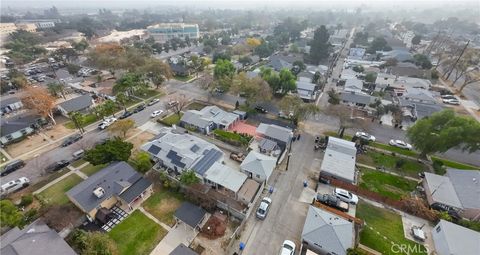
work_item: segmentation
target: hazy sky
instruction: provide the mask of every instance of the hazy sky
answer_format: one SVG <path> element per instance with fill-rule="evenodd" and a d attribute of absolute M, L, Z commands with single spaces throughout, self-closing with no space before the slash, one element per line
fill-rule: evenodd
<path fill-rule="evenodd" d="M 136 8 L 140 9 L 148 7 L 159 6 L 175 6 L 205 8 L 233 8 L 250 9 L 258 7 L 271 6 L 283 8 L 287 7 L 290 8 L 294 7 L 299 8 L 316 7 L 320 9 L 329 8 L 352 8 L 357 7 L 363 4 L 370 7 L 378 7 L 382 8 L 395 7 L 404 7 L 408 9 L 430 7 L 435 7 L 446 4 L 452 6 L 462 6 L 466 5 L 475 6 L 480 9 L 480 0 L 385 0 L 295 0 L 217 0 L 149 0 L 84 0 L 80 1 L 66 0 L 1 0 L 1 8 L 9 7 L 40 8 L 54 5 L 60 8 L 89 8 L 93 7 L 124 8 Z"/>

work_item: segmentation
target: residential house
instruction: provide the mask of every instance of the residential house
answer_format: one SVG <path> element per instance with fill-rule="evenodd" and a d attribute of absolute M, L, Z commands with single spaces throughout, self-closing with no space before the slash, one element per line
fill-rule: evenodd
<path fill-rule="evenodd" d="M 114 162 L 86 179 L 68 191 L 66 194 L 70 201 L 74 204 L 83 212 L 88 215 L 91 219 L 95 219 L 98 211 L 103 208 L 110 209 L 116 205 L 123 209 L 129 211 L 133 210 L 149 197 L 153 191 L 153 184 L 147 179 L 137 172 L 127 163 L 123 162 Z"/>
<path fill-rule="evenodd" d="M 8 98 L 0 100 L 0 109 L 2 116 L 5 114 L 13 112 L 23 108 L 23 104 L 19 98 L 15 97 L 10 97 L 12 98 Z"/>
<path fill-rule="evenodd" d="M 399 104 L 402 110 L 403 117 L 405 121 L 415 122 L 417 120 L 431 115 L 436 112 L 442 111 L 444 108 L 443 106 L 435 103 L 436 104 L 418 102 L 414 102 L 404 99 L 405 98 L 400 98 L 399 100 Z"/>
<path fill-rule="evenodd" d="M 413 103 L 434 104 L 437 102 L 430 91 L 423 89 L 412 88 L 408 88 L 405 92 L 399 92 L 397 93 L 401 93 L 401 98 L 406 101 L 412 102 Z"/>
<path fill-rule="evenodd" d="M 256 132 L 256 136 L 259 137 L 266 138 L 276 142 L 283 151 L 286 147 L 291 141 L 293 136 L 293 132 L 292 129 L 284 127 L 279 126 L 274 124 L 268 124 L 262 123 L 257 127 Z"/>
<path fill-rule="evenodd" d="M 394 75 L 400 76 L 417 77 L 423 77 L 424 75 L 424 71 L 416 66 L 415 64 L 408 62 L 401 62 L 394 66 L 388 68 L 388 72 Z"/>
<path fill-rule="evenodd" d="M 366 53 L 366 49 L 362 48 L 350 48 L 348 58 L 353 59 L 357 59 L 361 60 L 365 54 Z"/>
<path fill-rule="evenodd" d="M 278 145 L 275 141 L 269 139 L 263 138 L 258 142 L 258 148 L 261 153 L 271 156 L 277 157 L 280 155 L 281 151 L 280 147 Z"/>
<path fill-rule="evenodd" d="M 344 87 L 344 91 L 347 92 L 361 93 L 363 88 L 363 81 L 356 78 L 352 78 L 352 79 L 349 78 L 348 80 L 347 78 Z"/>
<path fill-rule="evenodd" d="M 316 98 L 316 90 L 317 92 L 316 84 L 312 83 L 309 80 L 308 82 L 302 81 L 297 81 L 296 85 L 297 87 L 297 93 L 299 97 L 308 102 L 310 101 L 314 101 Z"/>
<path fill-rule="evenodd" d="M 407 50 L 401 49 L 396 49 L 398 50 L 386 51 L 388 52 L 377 51 L 377 54 L 382 54 L 381 60 L 395 59 L 399 62 L 413 61 L 413 57 L 411 53 Z"/>
<path fill-rule="evenodd" d="M 469 229 L 442 219 L 441 219 L 439 223 L 433 228 L 432 232 L 432 236 L 435 248 L 435 253 L 439 255 L 471 255 L 480 254 L 480 233 L 476 231 Z"/>
<path fill-rule="evenodd" d="M 277 158 L 273 157 L 254 151 L 250 151 L 249 153 L 243 161 L 240 166 L 241 171 L 243 171 L 248 177 L 253 179 L 259 182 L 268 182 L 268 180 L 276 166 Z"/>
<path fill-rule="evenodd" d="M 83 95 L 63 102 L 57 105 L 57 109 L 66 117 L 70 117 L 67 115 L 72 112 L 78 112 L 85 113 L 94 106 L 94 102 L 93 98 L 89 95 Z"/>
<path fill-rule="evenodd" d="M 169 255 L 198 255 L 198 253 L 186 246 L 182 243 L 180 243 L 176 248 L 169 253 Z"/>
<path fill-rule="evenodd" d="M 266 65 L 267 67 L 271 67 L 273 69 L 278 72 L 285 68 L 290 70 L 293 66 L 294 61 L 303 61 L 303 59 L 301 55 L 285 55 L 277 54 L 269 57 L 269 61 Z"/>
<path fill-rule="evenodd" d="M 367 106 L 375 101 L 375 97 L 369 95 L 364 93 L 346 92 L 340 92 L 340 97 L 341 103 L 346 104 L 352 106 L 366 107 Z"/>
<path fill-rule="evenodd" d="M 382 72 L 377 74 L 377 77 L 375 81 L 375 91 L 379 92 L 383 91 L 387 88 L 393 85 L 396 80 L 396 77 L 397 76 Z"/>
<path fill-rule="evenodd" d="M 479 197 L 480 191 L 480 171 L 476 170 L 461 170 L 449 168 L 444 176 L 426 172 L 423 181 L 423 185 L 427 198 L 428 203 L 432 205 L 437 203 L 449 206 L 458 209 L 460 216 L 472 220 L 480 220 L 480 201 Z"/>
<path fill-rule="evenodd" d="M 50 254 L 73 255 L 77 254 L 57 232 L 50 228 L 39 220 L 37 220 L 22 229 L 16 227 L 3 234 L 0 238 L 0 254 L 5 255 L 41 255 Z"/>
<path fill-rule="evenodd" d="M 320 175 L 323 176 L 330 177 L 354 184 L 356 181 L 356 172 L 355 168 L 356 158 L 356 151 L 355 143 L 338 138 L 333 137 L 329 137 L 327 146 L 322 163 L 320 169 Z"/>
<path fill-rule="evenodd" d="M 429 80 L 425 79 L 410 77 L 402 76 L 398 76 L 390 87 L 391 87 L 395 90 L 401 91 L 411 89 L 420 89 L 427 90 L 431 88 L 432 84 Z"/>
<path fill-rule="evenodd" d="M 301 72 L 297 75 L 298 81 L 311 83 L 313 79 L 315 74 L 308 71 L 303 71 Z"/>
<path fill-rule="evenodd" d="M 247 175 L 242 172 L 233 169 L 228 166 L 218 162 L 215 162 L 205 173 L 203 177 L 205 183 L 217 189 L 221 189 L 230 191 L 235 198 L 243 185 L 247 178 Z"/>
<path fill-rule="evenodd" d="M 329 42 L 334 46 L 341 46 L 346 40 L 349 33 L 349 30 L 345 29 L 336 29 L 330 36 L 329 38 Z"/>
<path fill-rule="evenodd" d="M 231 128 L 236 124 L 239 119 L 239 115 L 229 112 L 223 110 L 216 106 L 205 106 L 201 111 L 195 110 L 190 110 L 186 111 L 182 117 L 180 122 L 180 126 L 193 128 L 200 132 L 208 134 L 215 129 L 227 130 Z"/>
<path fill-rule="evenodd" d="M 347 255 L 347 249 L 351 248 L 355 246 L 355 236 L 354 223 L 328 211 L 310 205 L 308 211 L 302 232 L 302 243 L 303 247 L 319 254 L 326 254 Z"/>
<path fill-rule="evenodd" d="M 169 64 L 171 69 L 174 74 L 174 75 L 183 77 L 187 77 L 187 76 L 191 75 L 191 70 L 186 66 L 180 63 L 171 63 Z"/>
<path fill-rule="evenodd" d="M 2 118 L 0 121 L 0 142 L 3 146 L 23 139 L 29 135 L 33 134 L 36 129 L 47 123 L 45 119 L 38 115 L 32 114 L 21 114 L 8 118 Z"/>

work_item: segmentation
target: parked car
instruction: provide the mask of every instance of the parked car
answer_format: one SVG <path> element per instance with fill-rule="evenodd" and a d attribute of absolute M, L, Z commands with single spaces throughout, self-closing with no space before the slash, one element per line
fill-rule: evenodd
<path fill-rule="evenodd" d="M 144 104 L 141 104 L 137 106 L 133 111 L 133 113 L 137 113 L 144 110 L 146 108 Z"/>
<path fill-rule="evenodd" d="M 330 207 L 337 209 L 344 212 L 348 212 L 349 210 L 349 204 L 341 200 L 335 196 L 334 195 L 326 194 L 317 194 L 316 199 L 319 202 Z"/>
<path fill-rule="evenodd" d="M 268 112 L 264 107 L 260 106 L 256 106 L 255 109 L 257 112 L 263 113 L 267 113 Z"/>
<path fill-rule="evenodd" d="M 50 172 L 54 172 L 59 170 L 69 165 L 70 163 L 69 161 L 65 160 L 60 160 L 62 161 L 55 162 L 46 167 L 45 171 L 48 173 Z"/>
<path fill-rule="evenodd" d="M 103 121 L 103 122 L 98 125 L 98 127 L 100 130 L 104 130 L 105 129 L 116 121 L 117 121 L 117 119 L 113 117 L 109 118 L 108 118 Z"/>
<path fill-rule="evenodd" d="M 118 118 L 120 119 L 124 119 L 132 115 L 134 113 L 127 111 L 126 111 Z"/>
<path fill-rule="evenodd" d="M 169 101 L 167 104 L 167 108 L 171 108 L 176 106 L 177 104 L 178 106 L 178 101 L 174 101 L 176 100 L 172 101 Z"/>
<path fill-rule="evenodd" d="M 444 99 L 457 99 L 454 95 L 448 94 L 446 95 L 442 95 L 441 98 Z"/>
<path fill-rule="evenodd" d="M 443 99 L 443 101 L 442 99 L 443 103 L 453 105 L 460 105 L 460 101 L 457 99 Z"/>
<path fill-rule="evenodd" d="M 375 142 L 376 140 L 375 136 L 369 134 L 364 132 L 356 132 L 355 135 L 355 137 L 358 137 L 365 140 Z"/>
<path fill-rule="evenodd" d="M 62 142 L 61 146 L 64 147 L 68 146 L 78 141 L 84 137 L 80 134 L 75 134 L 67 138 Z"/>
<path fill-rule="evenodd" d="M 148 104 L 148 106 L 151 106 L 159 102 L 161 100 L 157 98 L 158 99 L 152 99 Z"/>
<path fill-rule="evenodd" d="M 2 185 L 0 189 L 0 197 L 3 198 L 7 196 L 7 195 L 22 189 L 28 186 L 30 182 L 30 181 L 28 178 L 24 177 L 20 177 L 19 179 L 15 180 L 13 180 Z"/>
<path fill-rule="evenodd" d="M 72 155 L 74 160 L 78 160 L 82 158 L 84 155 L 85 151 L 83 149 L 79 149 L 81 150 L 75 151 Z"/>
<path fill-rule="evenodd" d="M 161 115 L 163 112 L 163 110 L 157 110 L 155 111 L 151 114 L 151 118 L 154 118 Z"/>
<path fill-rule="evenodd" d="M 19 159 L 11 162 L 6 165 L 5 166 L 1 172 L 0 176 L 5 176 L 25 166 L 25 162 L 23 160 L 19 160 Z"/>
<path fill-rule="evenodd" d="M 334 195 L 340 199 L 341 200 L 348 203 L 356 205 L 358 202 L 358 197 L 350 192 L 346 190 L 338 188 L 335 188 L 334 191 Z"/>
<path fill-rule="evenodd" d="M 389 141 L 389 145 L 405 149 L 410 150 L 412 149 L 412 145 L 405 142 L 401 140 L 393 140 L 393 139 Z"/>
<path fill-rule="evenodd" d="M 264 197 L 261 202 L 258 208 L 256 213 L 256 217 L 263 220 L 264 219 L 265 219 L 269 210 L 270 206 L 272 202 L 272 201 L 270 198 L 266 197 Z"/>
<path fill-rule="evenodd" d="M 294 242 L 289 240 L 285 240 L 282 245 L 282 246 L 281 250 L 280 255 L 294 255 L 295 253 L 296 246 Z"/>

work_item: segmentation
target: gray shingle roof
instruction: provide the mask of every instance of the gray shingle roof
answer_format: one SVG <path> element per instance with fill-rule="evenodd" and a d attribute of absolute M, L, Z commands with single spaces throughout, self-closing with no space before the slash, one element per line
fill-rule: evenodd
<path fill-rule="evenodd" d="M 17 115 L 13 117 L 6 119 L 1 119 L 0 129 L 1 137 L 8 135 L 23 129 L 27 127 L 31 126 L 39 121 L 41 117 L 39 115 L 31 114 L 27 114 L 25 115 Z"/>
<path fill-rule="evenodd" d="M 197 253 L 182 243 L 176 247 L 169 255 L 198 255 L 198 253 Z"/>
<path fill-rule="evenodd" d="M 340 95 L 342 101 L 345 101 L 353 103 L 363 104 L 367 105 L 371 103 L 373 101 L 373 97 L 369 95 L 359 94 L 351 92 L 342 92 Z"/>
<path fill-rule="evenodd" d="M 283 142 L 288 143 L 291 139 L 293 137 L 293 133 L 291 129 L 272 124 L 268 124 L 262 123 L 257 127 L 256 132 L 258 133 L 269 137 Z"/>
<path fill-rule="evenodd" d="M 465 208 L 475 208 L 480 209 L 480 171 L 474 170 L 461 170 L 450 168 L 447 171 L 446 176 L 448 176 L 456 192 L 458 198 L 464 209 Z"/>
<path fill-rule="evenodd" d="M 152 183 L 151 181 L 145 178 L 140 178 L 134 183 L 126 190 L 122 193 L 121 192 L 120 198 L 122 198 L 125 202 L 130 203 L 134 201 L 137 197 L 149 187 L 153 184 Z"/>
<path fill-rule="evenodd" d="M 63 102 L 59 104 L 59 106 L 68 112 L 76 111 L 80 111 L 85 109 L 92 105 L 93 103 L 93 98 L 89 95 L 83 95 L 78 97 L 77 97 Z"/>
<path fill-rule="evenodd" d="M 94 174 L 71 189 L 67 193 L 70 199 L 74 200 L 81 208 L 85 212 L 89 212 L 101 204 L 105 200 L 114 195 L 121 195 L 125 188 L 127 188 L 138 181 L 143 178 L 142 175 L 137 172 L 127 163 L 122 161 L 113 163 Z M 105 191 L 104 197 L 100 198 L 96 197 L 92 191 L 98 187 L 102 187 Z M 132 194 L 137 193 L 132 190 Z M 130 194 L 126 197 L 129 198 Z"/>
<path fill-rule="evenodd" d="M 273 157 L 265 155 L 255 151 L 250 151 L 246 157 L 241 164 L 240 167 L 243 171 L 247 171 L 265 178 L 265 180 L 268 180 L 271 174 L 276 166 L 277 159 Z"/>
<path fill-rule="evenodd" d="M 262 150 L 270 151 L 274 150 L 277 146 L 277 143 L 269 139 L 263 138 L 259 143 L 259 148 Z"/>
<path fill-rule="evenodd" d="M 460 201 L 450 180 L 447 176 L 443 176 L 431 173 L 425 172 L 425 180 L 429 190 L 431 194 L 433 192 L 432 197 L 433 201 L 458 208 L 463 208 Z"/>
<path fill-rule="evenodd" d="M 175 211 L 175 217 L 187 224 L 193 228 L 197 227 L 199 223 L 200 224 L 206 213 L 206 211 L 201 207 L 195 205 L 188 202 L 183 202 L 179 208 Z"/>
<path fill-rule="evenodd" d="M 348 180 L 354 183 L 355 177 L 355 171 L 356 151 L 355 144 L 351 142 L 341 139 L 333 137 L 329 137 L 328 143 L 321 166 L 321 170 L 331 174 Z"/>
<path fill-rule="evenodd" d="M 437 254 L 442 255 L 448 255 L 452 254 L 459 255 L 463 255 L 472 254 L 470 255 L 480 254 L 480 233 L 458 225 L 444 220 L 440 220 L 440 222 L 434 227 L 432 231 L 432 235 L 435 247 Z"/>
<path fill-rule="evenodd" d="M 302 232 L 302 240 L 307 242 L 311 245 L 316 244 L 323 250 L 327 252 L 333 252 L 336 254 L 341 255 L 346 254 L 346 250 L 354 246 L 354 232 L 353 223 L 346 220 L 336 215 L 310 205 Z"/>
<path fill-rule="evenodd" d="M 313 92 L 315 90 L 315 86 L 317 86 L 314 84 L 309 82 L 297 81 L 296 85 L 298 90 L 302 90 L 311 91 Z"/>
<path fill-rule="evenodd" d="M 37 220 L 28 226 L 21 230 L 17 227 L 2 235 L 0 240 L 1 246 L 0 253 L 3 255 L 43 255 L 48 254 L 71 255 L 76 255 L 75 251 L 53 230 L 46 225 Z"/>
<path fill-rule="evenodd" d="M 16 102 L 21 102 L 21 100 L 19 98 L 15 97 L 10 97 L 12 98 L 8 98 L 0 100 L 0 107 L 2 107 L 2 108 L 11 104 L 18 103 Z"/>

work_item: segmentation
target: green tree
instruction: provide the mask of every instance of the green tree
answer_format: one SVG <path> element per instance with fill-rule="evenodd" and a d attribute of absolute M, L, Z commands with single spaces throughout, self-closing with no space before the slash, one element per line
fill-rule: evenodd
<path fill-rule="evenodd" d="M 105 116 L 112 115 L 114 117 L 115 117 L 115 113 L 117 110 L 117 105 L 111 100 L 106 100 L 102 105 L 103 108 L 103 112 Z"/>
<path fill-rule="evenodd" d="M 353 67 L 352 70 L 359 73 L 365 72 L 363 71 L 365 70 L 363 66 L 359 65 L 357 65 Z"/>
<path fill-rule="evenodd" d="M 52 82 L 47 84 L 47 89 L 52 96 L 57 97 L 59 96 L 59 94 L 65 99 L 66 99 L 65 94 L 65 89 L 64 85 L 61 84 L 56 82 Z"/>
<path fill-rule="evenodd" d="M 216 79 L 227 78 L 231 79 L 235 73 L 235 68 L 232 63 L 228 60 L 218 59 L 215 65 L 214 72 L 214 76 Z"/>
<path fill-rule="evenodd" d="M 317 28 L 314 33 L 314 37 L 311 43 L 310 55 L 311 61 L 312 61 L 316 64 L 318 64 L 321 60 L 326 59 L 329 55 L 329 50 L 331 45 L 330 45 L 328 41 L 329 39 L 329 35 L 328 31 L 324 25 L 323 25 L 319 27 L 321 28 Z"/>
<path fill-rule="evenodd" d="M 84 53 L 84 51 L 88 48 L 89 44 L 85 39 L 82 39 L 82 40 L 78 42 L 74 42 L 71 44 L 72 46 L 76 51 L 80 51 L 80 52 Z"/>
<path fill-rule="evenodd" d="M 411 43 L 414 45 L 419 45 L 421 41 L 422 37 L 421 35 L 416 35 L 412 38 Z"/>
<path fill-rule="evenodd" d="M 126 105 L 129 100 L 128 96 L 125 93 L 121 92 L 119 93 L 117 93 L 115 97 L 115 102 L 116 102 L 120 105 L 121 105 L 125 112 L 127 110 Z"/>
<path fill-rule="evenodd" d="M 75 111 L 71 112 L 69 112 L 68 115 L 75 126 L 79 131 L 80 133 L 84 133 L 85 131 L 83 128 L 85 124 L 85 117 L 82 113 Z"/>
<path fill-rule="evenodd" d="M 423 54 L 416 54 L 412 57 L 414 57 L 414 61 L 416 65 L 421 67 L 423 69 L 428 69 L 432 68 L 432 64 L 428 57 L 429 56 L 427 56 Z"/>
<path fill-rule="evenodd" d="M 173 74 L 170 68 L 170 66 L 159 60 L 155 59 L 151 59 L 142 67 L 142 71 L 151 82 L 155 85 L 157 90 L 166 80 L 173 78 Z"/>
<path fill-rule="evenodd" d="M 251 79 L 246 75 L 247 74 L 243 72 L 235 76 L 231 89 L 232 93 L 239 94 L 246 98 L 245 104 L 248 106 L 255 102 L 266 101 L 270 100 L 272 95 L 271 90 L 267 82 L 262 79 L 258 77 Z"/>
<path fill-rule="evenodd" d="M 305 103 L 302 99 L 297 96 L 293 95 L 287 95 L 283 97 L 279 104 L 280 109 L 286 114 L 289 114 L 291 120 L 294 125 L 298 125 L 298 123 L 304 120 L 310 116 L 319 112 L 319 108 L 315 104 Z"/>
<path fill-rule="evenodd" d="M 84 159 L 89 162 L 93 165 L 96 165 L 108 163 L 116 161 L 126 161 L 130 158 L 132 147 L 133 149 L 133 144 L 128 142 L 123 141 L 120 137 L 116 137 L 113 139 L 107 140 L 107 142 L 103 144 L 100 144 L 91 149 L 86 151 Z"/>
<path fill-rule="evenodd" d="M 119 253 L 118 248 L 115 243 L 107 234 L 99 232 L 87 232 L 83 230 L 76 229 L 69 236 L 68 240 L 71 246 L 78 250 L 83 255 L 118 255 Z"/>
<path fill-rule="evenodd" d="M 124 74 L 116 83 L 113 87 L 114 94 L 115 93 L 121 92 L 125 92 L 130 95 L 134 95 L 139 93 L 143 93 L 148 87 L 142 74 L 141 73 L 131 72 L 127 72 L 129 73 Z"/>
<path fill-rule="evenodd" d="M 297 90 L 296 89 L 296 79 L 294 75 L 292 74 L 290 70 L 287 69 L 283 69 L 279 72 L 278 77 L 278 82 L 274 82 L 274 87 L 272 87 L 272 90 L 276 93 L 278 93 L 282 95 L 286 95 L 288 92 Z"/>
<path fill-rule="evenodd" d="M 74 75 L 78 73 L 78 72 L 82 67 L 78 65 L 69 63 L 69 64 L 66 65 L 67 71 L 70 73 L 68 74 Z"/>
<path fill-rule="evenodd" d="M 240 62 L 238 63 L 241 63 L 244 68 L 247 65 L 251 64 L 253 60 L 252 59 L 251 57 L 247 56 L 244 56 L 240 57 L 238 61 Z"/>
<path fill-rule="evenodd" d="M 200 180 L 197 176 L 194 170 L 185 170 L 181 173 L 179 181 L 183 184 L 189 186 L 200 182 Z"/>
<path fill-rule="evenodd" d="M 373 72 L 368 72 L 365 77 L 365 81 L 368 82 L 372 83 L 376 81 L 377 73 Z"/>
<path fill-rule="evenodd" d="M 374 54 L 377 52 L 375 51 L 389 51 L 393 49 L 390 47 L 384 37 L 376 37 L 371 43 L 369 48 L 367 49 L 367 53 Z"/>
<path fill-rule="evenodd" d="M 262 43 L 254 49 L 254 53 L 259 56 L 259 57 L 264 58 L 268 57 L 273 54 L 273 53 L 276 49 L 276 47 L 275 43 L 271 42 L 262 41 Z"/>
<path fill-rule="evenodd" d="M 480 145 L 480 123 L 470 117 L 456 115 L 453 110 L 443 110 L 443 111 L 435 113 L 428 117 L 416 121 L 414 125 L 408 129 L 407 134 L 408 137 L 416 149 L 420 151 L 422 158 L 429 154 L 439 152 L 443 153 L 452 148 L 458 147 L 465 151 L 471 153 L 479 149 Z"/>
<path fill-rule="evenodd" d="M 114 134 L 120 134 L 123 139 L 125 139 L 128 132 L 129 131 L 135 127 L 135 121 L 131 119 L 122 119 L 113 123 L 108 129 L 108 131 Z"/>
<path fill-rule="evenodd" d="M 23 221 L 23 217 L 21 213 L 15 205 L 9 200 L 1 200 L 0 203 L 0 221 L 1 227 L 7 226 L 12 228 L 17 226 L 21 226 Z"/>
<path fill-rule="evenodd" d="M 46 49 L 37 45 L 41 42 L 41 38 L 36 34 L 22 30 L 17 30 L 9 35 L 8 41 L 5 43 L 4 47 L 10 50 L 5 54 L 9 57 L 15 62 L 19 64 L 23 64 L 34 60 L 43 54 L 47 53 Z"/>
<path fill-rule="evenodd" d="M 145 173 L 153 167 L 153 165 L 151 161 L 150 156 L 147 152 L 139 152 L 131 162 L 136 170 L 142 173 Z"/>
<path fill-rule="evenodd" d="M 327 92 L 327 93 L 329 97 L 328 102 L 329 103 L 333 105 L 338 105 L 340 102 L 340 96 L 335 90 L 331 89 Z"/>

